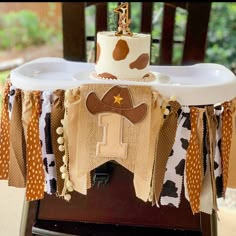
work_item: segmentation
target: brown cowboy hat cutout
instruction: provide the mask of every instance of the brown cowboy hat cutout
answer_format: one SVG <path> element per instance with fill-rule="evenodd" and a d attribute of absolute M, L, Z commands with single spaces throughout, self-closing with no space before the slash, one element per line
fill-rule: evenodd
<path fill-rule="evenodd" d="M 147 111 L 147 104 L 143 103 L 133 108 L 133 104 L 131 96 L 129 89 L 125 87 L 115 86 L 114 86 L 105 93 L 101 100 L 99 99 L 95 93 L 95 92 L 90 93 L 87 98 L 86 103 L 87 109 L 88 109 L 90 113 L 94 114 L 103 113 L 110 113 L 108 112 L 120 114 L 125 117 L 134 124 L 140 122 L 145 118 Z"/>

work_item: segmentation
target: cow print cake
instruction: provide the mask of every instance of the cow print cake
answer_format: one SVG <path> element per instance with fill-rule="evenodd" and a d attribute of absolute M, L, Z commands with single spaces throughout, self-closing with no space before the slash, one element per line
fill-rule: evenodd
<path fill-rule="evenodd" d="M 95 68 L 96 74 L 99 78 L 108 79 L 122 80 L 141 81 L 149 81 L 153 79 L 153 75 L 149 72 L 150 58 L 150 34 L 133 33 L 132 36 L 121 35 L 116 37 L 115 32 L 109 31 L 105 31 L 103 32 L 98 32 L 97 35 L 96 58 L 96 63 Z"/>

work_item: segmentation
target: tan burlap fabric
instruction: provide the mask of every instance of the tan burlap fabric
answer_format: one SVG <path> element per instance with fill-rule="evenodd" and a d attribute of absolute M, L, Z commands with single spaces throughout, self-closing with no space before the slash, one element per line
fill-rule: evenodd
<path fill-rule="evenodd" d="M 231 146 L 232 133 L 233 124 L 231 108 L 231 103 L 229 102 L 224 102 L 223 105 L 224 111 L 223 109 L 222 118 L 222 145 L 221 149 L 222 153 L 221 154 L 222 160 L 222 164 L 223 184 L 223 197 L 225 197 L 226 187 L 227 189 L 228 177 L 229 165 L 229 161 Z"/>
<path fill-rule="evenodd" d="M 233 99 L 231 103 L 232 119 L 232 135 L 230 151 L 229 162 L 228 177 L 228 181 L 227 186 L 230 188 L 236 188 L 236 98 L 234 99 Z"/>
<path fill-rule="evenodd" d="M 8 179 L 9 167 L 10 145 L 10 121 L 9 116 L 8 105 L 9 97 L 8 97 L 10 90 L 10 82 L 7 80 L 4 88 L 2 102 L 1 120 L 0 127 L 0 179 Z"/>
<path fill-rule="evenodd" d="M 29 120 L 32 114 L 32 109 L 33 93 L 29 91 L 22 91 L 22 122 L 24 135 L 25 141 L 26 143 L 27 137 L 27 129 Z"/>
<path fill-rule="evenodd" d="M 134 124 L 124 117 L 116 113 L 108 112 L 96 114 L 91 114 L 86 106 L 86 99 L 90 93 L 94 92 L 100 101 L 103 97 L 113 86 L 109 85 L 85 85 L 79 90 L 71 90 L 66 100 L 66 104 L 68 113 L 68 129 L 69 163 L 70 177 L 76 191 L 85 194 L 87 193 L 87 185 L 88 173 L 95 168 L 108 161 L 114 160 L 129 170 L 134 173 L 134 184 L 137 197 L 147 201 L 150 191 L 150 186 L 151 182 L 154 158 L 155 142 L 158 132 L 159 126 L 157 117 L 160 115 L 160 107 L 153 100 L 153 93 L 149 87 L 144 87 L 132 86 L 128 88 L 131 95 L 134 108 L 144 103 L 147 104 L 147 111 L 144 119 L 140 122 Z M 97 148 L 104 143 L 105 146 L 112 145 L 104 151 L 111 152 L 111 156 L 101 156 L 102 149 Z M 120 135 L 120 145 L 111 147 L 116 144 L 114 140 L 117 140 L 117 135 Z M 122 98 L 117 94 L 114 98 L 122 102 Z M 105 139 L 111 136 L 111 131 L 114 131 L 112 139 Z M 120 154 L 120 158 L 115 156 Z M 120 130 L 115 126 L 118 125 Z"/>
<path fill-rule="evenodd" d="M 59 196 L 62 192 L 64 182 L 61 176 L 60 168 L 63 164 L 63 152 L 62 152 L 58 149 L 59 145 L 57 141 L 60 136 L 57 132 L 56 133 L 57 128 L 62 126 L 61 121 L 64 117 L 65 110 L 64 105 L 64 95 L 65 91 L 63 90 L 55 90 L 52 97 L 53 101 L 51 113 L 51 128 L 52 144 L 53 152 L 55 156 L 56 169 L 57 177 L 57 192 Z"/>
<path fill-rule="evenodd" d="M 21 94 L 22 94 L 20 89 L 16 89 L 15 91 L 15 95 L 12 113 L 11 115 L 10 126 L 10 152 L 9 173 L 9 177 L 8 182 L 9 186 L 20 187 L 22 188 L 26 186 L 26 157 L 24 151 L 23 153 L 23 149 L 25 149 L 25 145 L 23 133 L 23 129 L 21 117 L 22 117 L 22 103 Z"/>

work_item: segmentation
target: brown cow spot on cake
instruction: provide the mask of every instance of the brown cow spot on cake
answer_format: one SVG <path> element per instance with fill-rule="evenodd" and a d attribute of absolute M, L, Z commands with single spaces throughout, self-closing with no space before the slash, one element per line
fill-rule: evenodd
<path fill-rule="evenodd" d="M 96 45 L 96 64 L 98 61 L 100 56 L 101 48 L 98 42 Z"/>
<path fill-rule="evenodd" d="M 98 75 L 99 77 L 109 79 L 117 80 L 117 77 L 109 73 L 105 73 L 107 72 L 99 74 Z"/>
<path fill-rule="evenodd" d="M 121 39 L 119 40 L 118 41 L 113 52 L 113 56 L 114 60 L 118 61 L 120 60 L 124 60 L 127 56 L 129 52 L 129 48 L 127 42 L 124 40 Z"/>
<path fill-rule="evenodd" d="M 146 54 L 141 54 L 136 60 L 129 64 L 131 65 L 129 66 L 132 70 L 133 69 L 135 68 L 140 70 L 145 68 L 148 65 L 149 61 L 149 56 L 146 52 Z"/>
<path fill-rule="evenodd" d="M 143 78 L 144 79 L 149 77 L 151 75 L 148 73 L 144 75 Z"/>

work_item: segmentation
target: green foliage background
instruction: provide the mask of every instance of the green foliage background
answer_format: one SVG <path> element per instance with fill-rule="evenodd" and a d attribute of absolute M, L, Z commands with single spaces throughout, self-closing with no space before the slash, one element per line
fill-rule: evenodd
<path fill-rule="evenodd" d="M 8 12 L 10 13 L 0 15 L 0 50 L 15 48 L 19 49 L 26 48 L 27 46 L 44 44 L 47 43 L 52 43 L 56 40 L 61 39 L 61 33 L 53 27 L 49 27 L 45 22 L 39 20 L 38 16 L 35 12 L 27 10 L 24 10 L 16 12 Z"/>
<path fill-rule="evenodd" d="M 0 15 L 0 50 L 15 48 L 21 49 L 31 45 L 35 45 L 47 43 L 52 43 L 56 40 L 62 40 L 62 33 L 59 27 L 59 30 L 52 27 L 48 27 L 45 22 L 39 21 L 38 17 L 35 12 L 24 10 L 26 11 L 14 12 Z M 218 63 L 229 67 L 236 62 L 236 3 L 232 2 L 213 2 L 211 12 L 208 33 L 208 37 L 205 62 Z M 154 12 L 152 37 L 160 39 L 163 9 L 163 2 L 154 2 Z M 182 8 L 177 8 L 176 19 L 176 26 L 174 36 L 176 40 L 184 40 L 185 26 L 187 17 L 187 13 Z M 130 27 L 133 32 L 140 32 L 141 2 L 131 2 L 131 7 L 132 11 L 130 17 L 132 21 Z M 95 31 L 94 25 L 95 17 L 95 6 L 89 6 L 86 11 L 86 31 L 87 35 L 94 35 Z M 113 11 L 117 4 L 117 2 L 109 2 L 108 10 L 109 14 L 108 19 L 109 30 L 116 30 L 117 24 L 117 15 Z M 182 44 L 174 44 L 174 53 L 173 64 L 179 64 L 181 60 Z M 152 63 L 158 62 L 159 48 L 159 44 L 152 44 Z M 53 11 L 48 13 L 53 14 Z"/>
<path fill-rule="evenodd" d="M 215 1 L 212 5 L 209 27 L 208 36 L 208 40 L 206 53 L 206 57 L 205 61 L 210 62 L 223 64 L 229 67 L 236 62 L 236 3 L 232 2 L 222 2 L 216 3 Z"/>
<path fill-rule="evenodd" d="M 229 67 L 236 61 L 236 3 L 232 2 L 213 2 L 212 5 L 209 25 L 205 62 L 222 64 Z M 155 2 L 154 7 L 153 27 L 152 38 L 160 38 L 162 19 L 163 2 Z M 176 19 L 176 27 L 174 36 L 176 40 L 184 40 L 185 26 L 187 18 L 187 13 L 183 9 L 177 8 Z M 140 2 L 132 2 L 131 5 L 132 9 L 130 18 L 132 19 L 130 27 L 133 32 L 140 32 L 140 26 L 141 4 Z M 115 2 L 109 2 L 109 12 L 108 23 L 111 30 L 116 30 L 116 22 L 117 16 L 113 13 L 113 9 L 117 6 Z M 174 53 L 173 64 L 179 64 L 181 60 L 182 45 L 177 43 L 174 47 Z M 87 9 L 86 16 L 88 23 L 94 21 L 95 8 L 92 6 Z M 152 62 L 158 61 L 159 45 L 157 44 L 152 46 L 153 53 Z M 89 35 L 93 35 L 95 31 L 93 24 L 88 24 L 87 33 Z"/>

